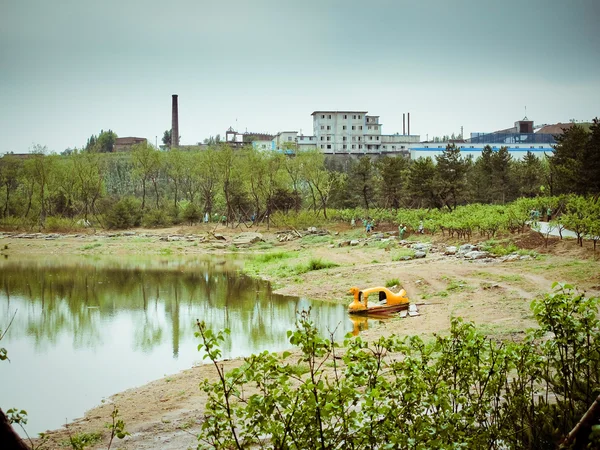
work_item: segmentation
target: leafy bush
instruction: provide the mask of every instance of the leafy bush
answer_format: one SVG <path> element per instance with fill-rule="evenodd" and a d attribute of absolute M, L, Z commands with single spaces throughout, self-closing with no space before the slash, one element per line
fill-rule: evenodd
<path fill-rule="evenodd" d="M 183 219 L 191 225 L 197 222 L 201 217 L 201 213 L 199 208 L 193 203 L 189 202 L 184 208 L 182 213 Z"/>
<path fill-rule="evenodd" d="M 44 230 L 48 232 L 65 232 L 80 231 L 85 228 L 83 224 L 78 222 L 77 220 L 55 216 L 51 216 L 46 218 Z"/>
<path fill-rule="evenodd" d="M 226 374 L 218 361 L 221 355 L 220 346 L 229 330 L 215 334 L 198 322 L 200 346 L 216 368 L 220 379 L 213 383 L 206 380 L 201 387 L 208 396 L 204 420 L 198 437 L 199 447 L 226 448 L 272 447 L 293 449 L 310 448 L 344 448 L 351 441 L 353 448 L 472 448 L 539 449 L 556 448 L 597 396 L 600 384 L 600 321 L 598 317 L 599 298 L 586 298 L 567 285 L 557 285 L 553 292 L 531 304 L 541 329 L 528 332 L 522 342 L 497 342 L 478 332 L 473 325 L 453 318 L 449 335 L 436 335 L 433 340 L 425 341 L 419 337 L 383 337 L 371 344 L 347 334 L 344 344 L 345 353 L 340 355 L 340 345 L 319 335 L 306 311 L 301 313 L 295 331 L 287 331 L 290 344 L 299 348 L 301 357 L 289 363 L 290 353 L 277 354 L 266 352 L 248 357 L 242 366 Z M 594 422 L 583 427 L 577 438 L 578 448 L 599 448 L 591 433 Z M 305 364 L 309 371 L 303 376 L 297 374 L 297 364 Z M 246 384 L 259 388 L 249 395 Z"/>
<path fill-rule="evenodd" d="M 144 227 L 150 227 L 148 228 L 157 227 L 162 227 L 169 226 L 171 223 L 169 218 L 165 211 L 161 209 L 150 209 L 144 214 L 142 223 Z"/>
<path fill-rule="evenodd" d="M 120 200 L 111 207 L 105 216 L 105 220 L 107 228 L 112 229 L 125 229 L 140 225 L 141 221 L 141 215 L 138 201 L 129 197 Z"/>

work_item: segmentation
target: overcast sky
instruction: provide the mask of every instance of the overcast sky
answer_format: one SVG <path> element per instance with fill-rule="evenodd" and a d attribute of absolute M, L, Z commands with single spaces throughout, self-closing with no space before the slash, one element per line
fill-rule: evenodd
<path fill-rule="evenodd" d="M 600 0 L 545 1 L 533 0 L 473 1 L 428 0 L 408 1 L 206 0 L 3 0 L 0 5 L 0 152 L 27 152 L 34 144 L 47 145 L 52 152 L 85 145 L 88 136 L 110 128 L 120 136 L 144 136 L 152 143 L 171 127 L 171 94 L 179 94 L 181 144 L 194 144 L 211 135 L 223 134 L 230 125 L 240 131 L 269 132 L 296 130 L 312 135 L 312 112 L 316 110 L 365 110 L 380 116 L 384 135 L 402 131 L 402 113 L 411 112 L 411 132 L 424 138 L 460 132 L 491 131 L 508 127 L 526 115 L 537 124 L 589 119 L 600 115 Z"/>

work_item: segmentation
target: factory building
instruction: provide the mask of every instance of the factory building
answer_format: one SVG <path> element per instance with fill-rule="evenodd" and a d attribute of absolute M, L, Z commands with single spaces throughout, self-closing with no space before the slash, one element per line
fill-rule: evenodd
<path fill-rule="evenodd" d="M 423 142 L 410 145 L 410 158 L 414 160 L 423 157 L 434 157 L 441 154 L 447 146 L 452 144 L 461 149 L 462 156 L 471 156 L 475 159 L 480 156 L 483 149 L 488 146 L 497 151 L 502 147 L 507 147 L 514 160 L 521 160 L 529 152 L 538 157 L 552 154 L 553 147 L 556 143 L 554 135 L 569 127 L 557 128 L 550 128 L 550 126 L 539 127 L 536 132 L 533 122 L 526 118 L 516 122 L 513 127 L 489 133 L 471 133 L 471 138 L 463 141 L 437 142 Z"/>

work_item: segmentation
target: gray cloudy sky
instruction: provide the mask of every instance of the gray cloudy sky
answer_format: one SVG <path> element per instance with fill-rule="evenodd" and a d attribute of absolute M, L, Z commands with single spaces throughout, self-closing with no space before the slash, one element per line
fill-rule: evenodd
<path fill-rule="evenodd" d="M 171 126 L 171 94 L 179 94 L 180 130 L 183 144 L 191 144 L 236 126 L 240 130 L 271 132 L 296 129 L 311 135 L 313 110 L 366 110 L 381 117 L 384 134 L 402 132 L 402 112 L 411 112 L 411 132 L 424 138 L 457 132 L 490 131 L 510 126 L 525 114 L 537 123 L 590 119 L 600 114 L 600 1 L 478 0 L 315 1 L 311 0 L 169 0 L 3 0 L 0 5 L 0 152 L 27 152 L 35 142 L 58 152 L 68 147 L 82 147 L 90 135 L 110 128 L 120 136 L 142 136 L 152 142 Z"/>

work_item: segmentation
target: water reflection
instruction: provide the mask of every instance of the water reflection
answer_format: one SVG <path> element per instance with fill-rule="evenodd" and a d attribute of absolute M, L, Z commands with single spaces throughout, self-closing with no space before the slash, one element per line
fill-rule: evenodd
<path fill-rule="evenodd" d="M 227 259 L 181 258 L 124 259 L 120 258 L 58 258 L 0 260 L 0 327 L 5 326 L 8 317 L 18 310 L 12 327 L 2 343 L 9 350 L 12 363 L 0 365 L 0 407 L 7 408 L 15 406 L 28 410 L 30 417 L 29 430 L 34 433 L 63 425 L 65 418 L 73 419 L 111 394 L 189 367 L 203 359 L 193 335 L 196 318 L 206 321 L 213 330 L 229 328 L 232 336 L 223 345 L 223 357 L 237 357 L 265 350 L 279 351 L 289 347 L 285 332 L 293 328 L 297 311 L 313 305 L 312 317 L 322 334 L 337 328 L 337 338 L 354 329 L 343 305 L 310 302 L 306 299 L 274 295 L 269 284 L 237 274 L 241 262 Z"/>

